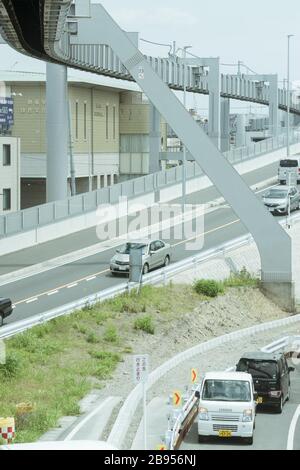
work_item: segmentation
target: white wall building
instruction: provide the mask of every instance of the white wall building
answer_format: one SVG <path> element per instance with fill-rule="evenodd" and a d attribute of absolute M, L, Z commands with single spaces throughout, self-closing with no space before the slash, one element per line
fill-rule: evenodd
<path fill-rule="evenodd" d="M 15 137 L 4 137 L 0 136 L 0 214 L 12 211 L 16 211 L 20 209 L 20 139 Z"/>

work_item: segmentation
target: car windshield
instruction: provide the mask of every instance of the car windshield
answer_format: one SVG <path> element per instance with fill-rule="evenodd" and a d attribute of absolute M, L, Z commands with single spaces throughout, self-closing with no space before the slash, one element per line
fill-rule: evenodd
<path fill-rule="evenodd" d="M 296 160 L 281 160 L 280 163 L 280 167 L 287 168 L 291 168 L 298 167 L 298 161 Z"/>
<path fill-rule="evenodd" d="M 277 375 L 277 363 L 273 361 L 258 361 L 243 359 L 238 363 L 238 371 L 246 372 L 251 374 L 255 378 L 259 378 L 276 379 Z"/>
<path fill-rule="evenodd" d="M 288 190 L 271 190 L 265 194 L 265 197 L 272 199 L 283 199 L 287 197 Z"/>
<path fill-rule="evenodd" d="M 248 381 L 228 380 L 206 380 L 203 388 L 202 395 L 202 399 L 208 401 L 248 402 L 251 401 L 251 393 L 250 384 Z"/>
<path fill-rule="evenodd" d="M 118 250 L 117 252 L 121 254 L 125 254 L 129 255 L 131 249 L 137 249 L 141 248 L 142 250 L 142 254 L 145 255 L 147 250 L 147 246 L 146 244 L 138 243 L 132 243 L 128 242 L 119 249 Z"/>

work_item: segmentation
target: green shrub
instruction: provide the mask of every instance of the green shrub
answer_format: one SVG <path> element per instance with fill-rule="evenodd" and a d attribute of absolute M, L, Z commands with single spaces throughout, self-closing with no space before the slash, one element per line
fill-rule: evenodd
<path fill-rule="evenodd" d="M 90 351 L 89 353 L 94 360 L 93 364 L 89 366 L 89 371 L 91 375 L 101 380 L 109 378 L 111 374 L 115 369 L 116 366 L 121 359 L 120 354 L 103 351 Z"/>
<path fill-rule="evenodd" d="M 87 327 L 84 326 L 77 322 L 73 324 L 73 329 L 78 331 L 80 333 L 85 335 L 86 333 L 87 335 Z"/>
<path fill-rule="evenodd" d="M 0 364 L 0 377 L 3 379 L 10 379 L 14 378 L 18 376 L 21 369 L 21 360 L 19 356 L 15 354 L 11 353 L 8 353 L 7 355 L 5 364 Z"/>
<path fill-rule="evenodd" d="M 204 295 L 204 296 L 213 298 L 224 292 L 223 284 L 219 282 L 214 280 L 199 280 L 194 283 L 193 287 L 196 293 L 200 295 Z"/>
<path fill-rule="evenodd" d="M 105 341 L 112 343 L 116 343 L 118 340 L 118 336 L 116 327 L 112 324 L 108 324 L 105 330 L 103 337 Z"/>
<path fill-rule="evenodd" d="M 227 287 L 254 287 L 258 286 L 259 280 L 251 275 L 244 266 L 242 270 L 236 273 L 232 273 L 229 278 L 224 281 L 224 286 Z"/>
<path fill-rule="evenodd" d="M 141 330 L 149 334 L 154 335 L 155 331 L 155 326 L 154 328 L 152 317 L 148 315 L 142 317 L 140 317 L 135 320 L 134 325 L 134 329 L 139 330 Z"/>
<path fill-rule="evenodd" d="M 95 344 L 99 342 L 99 340 L 97 336 L 94 332 L 90 332 L 87 336 L 86 340 L 88 343 Z"/>

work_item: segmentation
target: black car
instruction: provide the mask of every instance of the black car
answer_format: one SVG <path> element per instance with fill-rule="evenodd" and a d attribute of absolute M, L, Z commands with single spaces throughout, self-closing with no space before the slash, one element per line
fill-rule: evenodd
<path fill-rule="evenodd" d="M 285 402 L 289 400 L 290 394 L 290 372 L 296 370 L 292 367 L 289 367 L 286 359 L 284 353 L 270 353 L 254 352 L 244 354 L 237 364 L 236 370 L 252 374 L 255 390 L 257 397 L 257 405 L 272 406 L 279 413 L 281 413 Z"/>
<path fill-rule="evenodd" d="M 10 315 L 13 311 L 12 303 L 10 299 L 0 297 L 0 327 L 3 325 L 4 319 Z"/>

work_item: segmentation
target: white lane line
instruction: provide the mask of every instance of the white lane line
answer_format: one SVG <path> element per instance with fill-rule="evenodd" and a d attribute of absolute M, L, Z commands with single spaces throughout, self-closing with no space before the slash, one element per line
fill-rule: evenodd
<path fill-rule="evenodd" d="M 59 292 L 58 290 L 53 290 L 55 291 L 52 291 L 46 294 L 49 296 L 51 296 Z"/>
<path fill-rule="evenodd" d="M 87 283 L 88 282 L 93 280 L 96 279 L 96 276 L 93 276 L 86 279 Z"/>
<path fill-rule="evenodd" d="M 31 299 L 30 299 L 25 302 L 28 304 L 36 301 L 39 299 L 36 297 Z"/>
<path fill-rule="evenodd" d="M 294 440 L 296 428 L 297 423 L 300 417 L 300 405 L 299 405 L 293 417 L 289 430 L 287 445 L 287 450 L 293 450 L 294 448 Z"/>
<path fill-rule="evenodd" d="M 108 397 L 97 407 L 75 426 L 71 432 L 65 437 L 64 441 L 70 441 L 91 418 L 107 406 L 110 401 L 114 399 L 114 397 Z"/>
<path fill-rule="evenodd" d="M 79 284 L 77 282 L 72 284 L 71 284 L 67 286 L 68 289 L 71 288 L 75 287 Z"/>
<path fill-rule="evenodd" d="M 280 185 L 278 184 L 274 184 L 276 185 L 269 186 L 262 189 L 258 191 L 255 191 L 256 194 L 260 194 L 259 193 L 267 191 L 269 189 L 273 189 L 271 188 L 277 187 Z"/>

